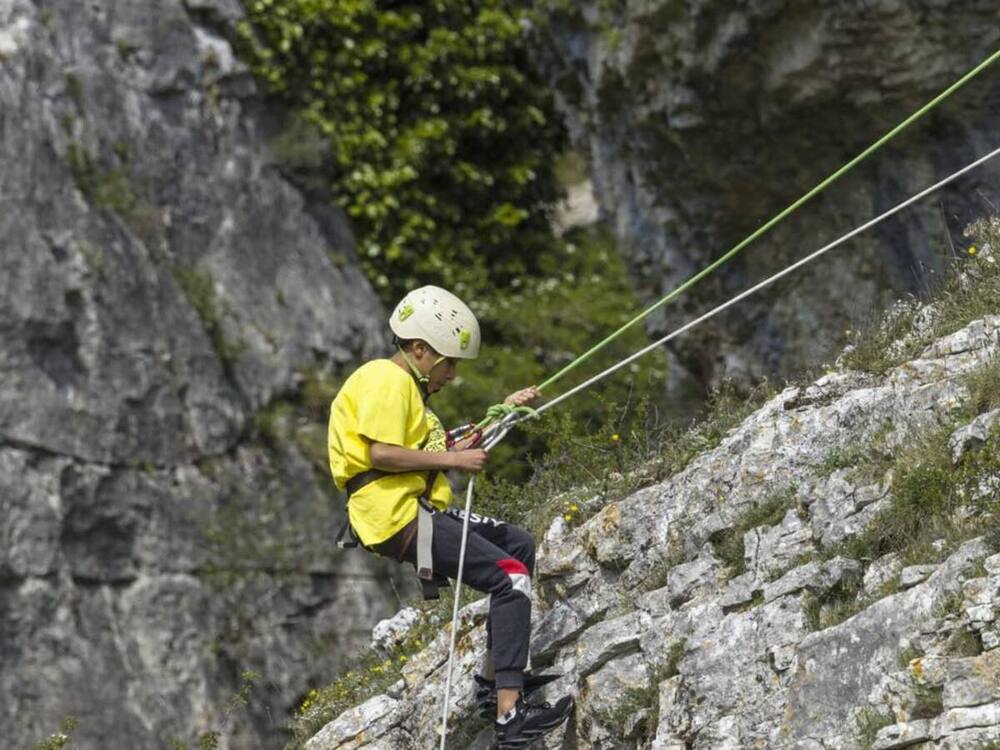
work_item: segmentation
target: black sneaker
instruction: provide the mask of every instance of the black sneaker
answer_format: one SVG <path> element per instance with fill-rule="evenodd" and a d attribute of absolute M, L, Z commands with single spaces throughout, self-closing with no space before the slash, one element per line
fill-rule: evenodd
<path fill-rule="evenodd" d="M 480 718 L 496 719 L 497 699 L 495 682 L 484 678 L 479 675 L 473 675 L 478 687 L 476 694 L 476 702 Z M 526 698 L 544 686 L 560 678 L 562 675 L 550 674 L 533 675 L 525 672 L 522 697 Z"/>
<path fill-rule="evenodd" d="M 562 724 L 574 709 L 574 699 L 570 696 L 564 696 L 553 706 L 547 703 L 539 705 L 526 704 L 520 697 L 505 724 L 497 720 L 494 724 L 499 750 L 513 750 L 527 747 L 531 742 Z"/>

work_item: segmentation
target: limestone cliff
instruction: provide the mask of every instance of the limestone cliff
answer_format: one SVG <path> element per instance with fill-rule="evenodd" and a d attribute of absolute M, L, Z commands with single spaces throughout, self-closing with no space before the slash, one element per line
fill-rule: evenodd
<path fill-rule="evenodd" d="M 588 159 L 597 198 L 631 265 L 640 295 L 651 303 L 708 264 L 997 49 L 1000 38 L 1000 8 L 991 0 L 874 0 L 818 3 L 810 0 L 760 0 L 737 4 L 715 0 L 590 1 L 538 3 L 541 20 L 534 26 L 538 62 L 553 87 L 575 143 Z M 842 333 L 898 295 L 933 285 L 933 277 L 972 215 L 994 210 L 1000 201 L 998 171 L 995 166 L 943 193 L 941 198 L 907 212 L 853 245 L 854 250 L 819 264 L 801 277 L 674 345 L 683 368 L 675 368 L 674 395 L 684 392 L 684 382 L 704 387 L 727 377 L 749 380 L 765 375 L 787 375 L 831 356 L 844 342 Z M 672 329 L 696 310 L 742 289 L 872 217 L 997 145 L 995 123 L 1000 110 L 1000 73 L 989 70 L 843 181 L 807 206 L 686 298 L 650 323 L 657 333 Z"/>
<path fill-rule="evenodd" d="M 280 139 L 284 113 L 258 97 L 253 79 L 236 59 L 226 36 L 242 12 L 236 0 L 66 1 L 0 0 L 0 695 L 0 747 L 23 748 L 54 730 L 67 714 L 80 718 L 73 747 L 151 749 L 222 726 L 224 710 L 244 669 L 261 673 L 248 718 L 226 725 L 222 747 L 280 747 L 288 712 L 304 691 L 333 674 L 343 654 L 388 607 L 362 556 L 339 559 L 331 548 L 340 503 L 295 443 L 271 438 L 282 429 L 296 430 L 295 414 L 273 406 L 314 382 L 334 383 L 340 371 L 383 347 L 382 309 L 355 263 L 348 224 L 322 200 L 305 195 L 283 177 L 273 144 Z"/>

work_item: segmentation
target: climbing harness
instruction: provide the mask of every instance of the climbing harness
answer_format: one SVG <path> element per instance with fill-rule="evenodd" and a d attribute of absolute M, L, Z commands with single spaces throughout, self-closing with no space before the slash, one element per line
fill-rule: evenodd
<path fill-rule="evenodd" d="M 385 542 L 369 546 L 362 543 L 351 526 L 348 514 L 337 533 L 336 542 L 338 548 L 354 548 L 360 546 L 369 551 L 393 557 L 400 561 L 415 538 L 416 548 L 416 569 L 424 600 L 439 598 L 439 589 L 449 585 L 447 578 L 434 572 L 432 559 L 433 527 L 432 517 L 435 510 L 428 500 L 439 471 L 430 471 L 426 480 L 423 492 L 418 499 L 416 529 L 406 526 Z M 404 472 L 390 472 L 378 469 L 370 469 L 351 477 L 346 484 L 347 498 L 345 514 L 349 505 L 351 496 L 367 485 L 384 477 Z"/>
<path fill-rule="evenodd" d="M 866 223 L 707 312 L 534 410 L 512 409 L 503 412 L 491 407 L 484 419 L 474 427 L 483 432 L 483 449 L 488 451 L 501 441 L 518 422 L 540 416 L 543 412 L 596 383 L 641 357 L 773 283 L 948 184 L 1000 154 L 999 147 Z M 704 269 L 690 278 L 541 384 L 538 389 L 544 389 L 584 362 L 631 327 L 717 269 L 762 235 L 849 171 L 976 76 L 1000 57 L 1000 49 L 993 54 L 858 155 Z M 455 589 L 452 623 L 440 735 L 440 750 L 445 749 L 462 577 L 468 536 L 468 519 L 471 509 L 475 478 L 471 475 L 466 493 L 465 516 Z"/>

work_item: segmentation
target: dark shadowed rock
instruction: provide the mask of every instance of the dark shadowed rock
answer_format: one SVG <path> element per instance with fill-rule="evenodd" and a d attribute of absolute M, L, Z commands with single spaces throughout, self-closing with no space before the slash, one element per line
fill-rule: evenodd
<path fill-rule="evenodd" d="M 1000 12 L 992 0 L 943 0 L 931 3 L 893 0 L 817 4 L 808 0 L 762 0 L 737 4 L 717 0 L 624 2 L 589 2 L 544 3 L 544 20 L 534 27 L 538 62 L 555 91 L 577 147 L 586 155 L 599 205 L 625 250 L 640 296 L 651 303 L 704 267 L 825 178 L 997 49 L 1000 38 Z M 674 394 L 692 379 L 704 387 L 727 377 L 742 379 L 795 372 L 830 357 L 844 342 L 844 331 L 900 294 L 923 289 L 953 251 L 968 220 L 997 206 L 1000 168 L 993 164 L 901 215 L 673 345 L 687 376 L 674 372 Z M 650 329 L 661 334 L 866 221 L 993 148 L 996 116 L 1000 113 L 1000 83 L 994 66 L 922 121 L 699 286 L 650 318 Z"/>

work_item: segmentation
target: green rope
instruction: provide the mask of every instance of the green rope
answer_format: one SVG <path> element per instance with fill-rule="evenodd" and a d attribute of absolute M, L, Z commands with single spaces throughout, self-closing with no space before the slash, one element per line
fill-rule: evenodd
<path fill-rule="evenodd" d="M 533 418 L 538 416 L 536 410 L 526 406 L 515 406 L 501 403 L 490 406 L 487 410 L 485 418 L 474 426 L 474 430 L 482 430 L 512 413 L 517 413 L 526 414 Z"/>
<path fill-rule="evenodd" d="M 691 277 L 664 297 L 556 373 L 538 387 L 544 389 L 581 364 L 628 329 L 714 271 L 737 254 L 752 242 L 788 216 L 877 150 L 960 88 L 1000 57 L 1000 49 L 989 57 L 862 152 L 823 181 L 700 272 Z"/>

